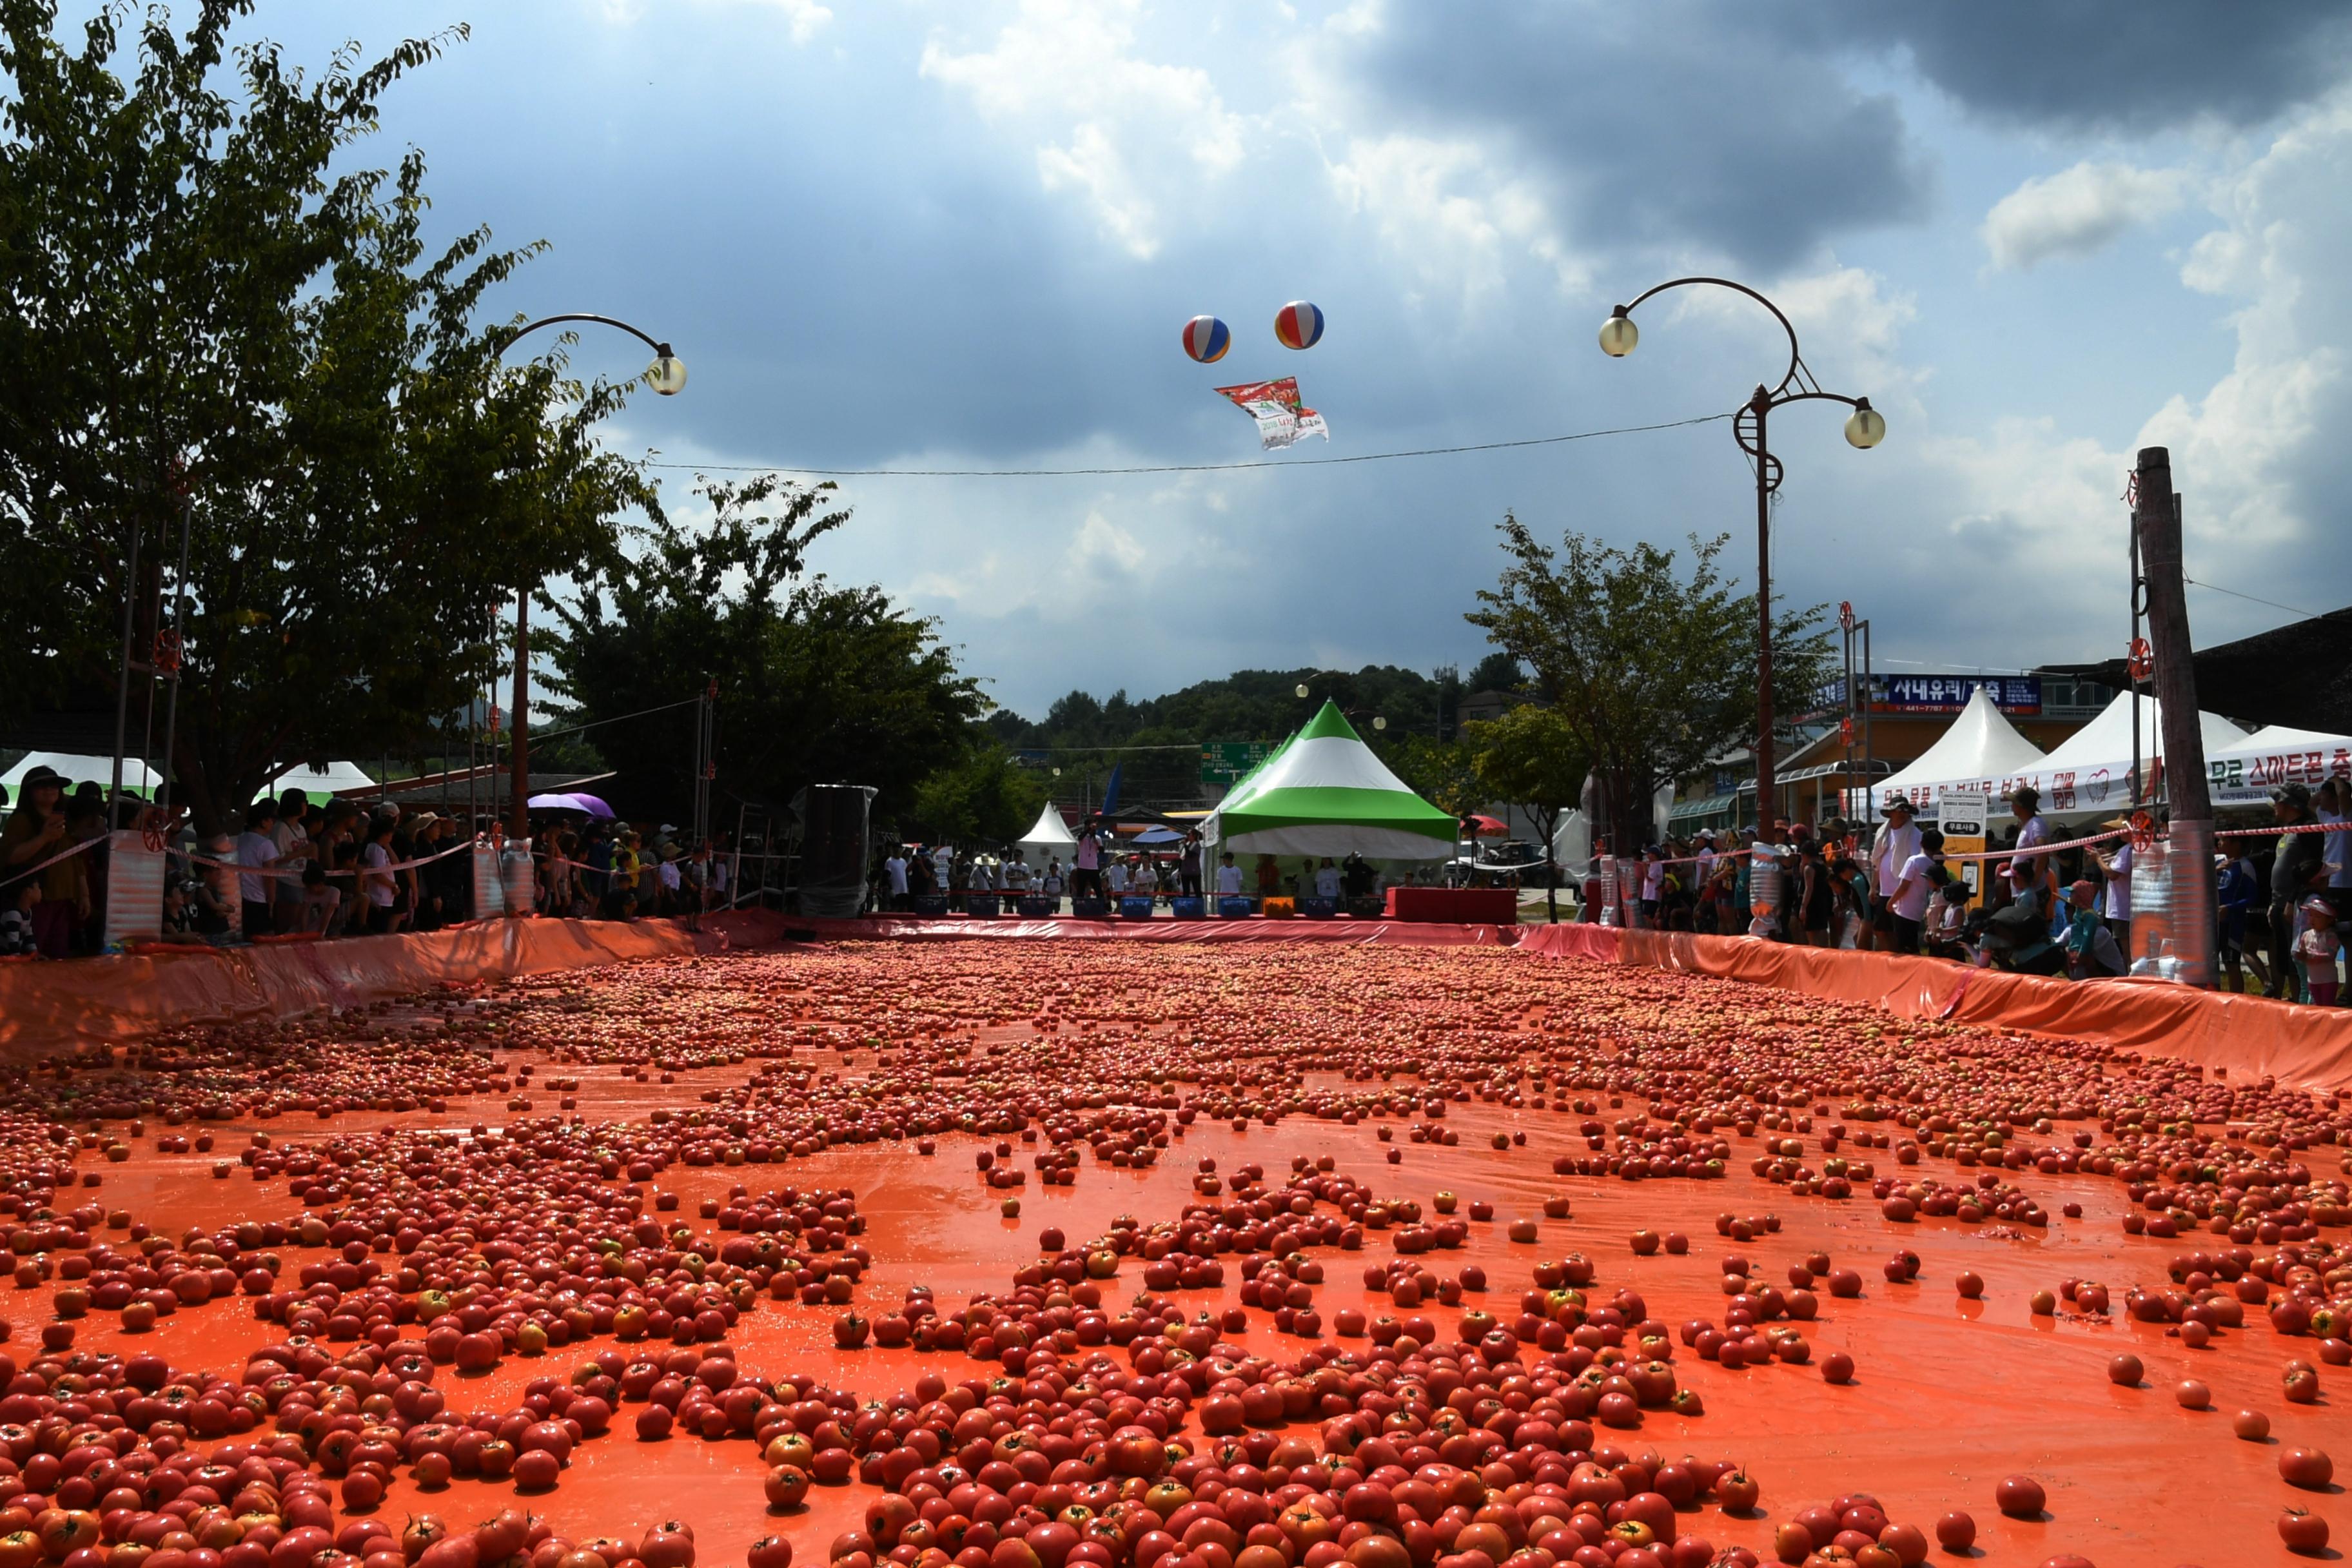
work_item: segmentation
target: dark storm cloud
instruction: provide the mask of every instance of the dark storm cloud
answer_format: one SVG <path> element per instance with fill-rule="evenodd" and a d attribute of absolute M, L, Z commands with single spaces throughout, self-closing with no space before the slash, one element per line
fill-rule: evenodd
<path fill-rule="evenodd" d="M 2340 0 L 1973 0 L 1969 3 L 1823 7 L 1810 3 L 1787 5 L 1780 19 L 1823 47 L 1876 45 L 1903 50 L 1921 76 L 1972 110 L 2009 121 L 2068 129 L 2147 132 L 2211 116 L 2239 126 L 2263 122 L 2339 82 L 2352 64 L 2352 10 Z"/>
<path fill-rule="evenodd" d="M 1579 247 L 1699 245 L 1751 266 L 1790 266 L 1836 233 L 1918 217 L 1926 211 L 1933 174 L 1908 139 L 1895 100 L 1852 86 L 1832 59 L 1782 30 L 1759 25 L 1753 8 L 1696 4 L 1532 5 L 1504 0 L 1398 7 L 1367 47 L 1363 79 L 1415 128 L 1442 132 L 1469 122 L 1498 130 L 1546 172 L 1563 199 Z"/>

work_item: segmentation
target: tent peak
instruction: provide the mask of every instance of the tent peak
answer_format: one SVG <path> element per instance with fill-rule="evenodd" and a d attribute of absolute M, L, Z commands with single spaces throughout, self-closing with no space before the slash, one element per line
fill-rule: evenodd
<path fill-rule="evenodd" d="M 1334 699 L 1328 698 L 1322 707 L 1303 729 L 1297 732 L 1297 740 L 1334 738 L 1360 741 L 1360 737 Z"/>

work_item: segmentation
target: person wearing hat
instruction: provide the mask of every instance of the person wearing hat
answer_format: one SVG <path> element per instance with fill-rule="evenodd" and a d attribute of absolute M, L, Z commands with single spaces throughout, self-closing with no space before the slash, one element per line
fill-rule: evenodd
<path fill-rule="evenodd" d="M 2292 996 L 2298 967 L 2295 945 L 2301 924 L 2299 906 L 2307 896 L 2320 889 L 2326 878 L 2323 835 L 2315 831 L 2283 831 L 2278 837 L 2273 864 L 2270 891 L 2271 957 L 2273 973 L 2266 994 L 2275 997 Z M 2315 823 L 2305 785 L 2291 783 L 2270 791 L 2274 820 L 2284 829 L 2307 828 Z"/>
<path fill-rule="evenodd" d="M 2052 884 L 2053 864 L 2047 855 L 2032 852 L 2051 840 L 2048 823 L 2039 813 L 2040 791 L 2031 784 L 2019 786 L 2011 793 L 2011 811 L 2019 825 L 2011 850 L 2008 877 L 2017 895 L 2042 889 Z"/>
<path fill-rule="evenodd" d="M 13 904 L 16 902 L 17 868 L 37 866 L 68 847 L 63 778 L 47 766 L 35 766 L 19 784 L 17 805 L 0 829 L 0 891 Z M 35 947 L 46 957 L 63 958 L 68 955 L 75 920 L 87 916 L 91 905 L 83 855 L 74 855 L 26 875 L 38 887 L 38 898 L 27 911 Z"/>
<path fill-rule="evenodd" d="M 2323 893 L 2307 894 L 2299 906 L 2305 924 L 2294 943 L 2295 957 L 2303 969 L 2308 1002 L 2315 1006 L 2335 1006 L 2338 993 L 2337 964 L 2343 945 L 2336 929 L 2336 911 L 2332 903 Z"/>
<path fill-rule="evenodd" d="M 1867 864 L 1871 878 L 1872 918 L 1863 935 L 1865 947 L 1894 949 L 1895 926 L 1892 902 L 1902 882 L 1904 868 L 1920 852 L 1921 834 L 1916 824 L 1916 805 L 1905 795 L 1888 795 L 1884 805 L 1885 820 L 1874 837 Z"/>

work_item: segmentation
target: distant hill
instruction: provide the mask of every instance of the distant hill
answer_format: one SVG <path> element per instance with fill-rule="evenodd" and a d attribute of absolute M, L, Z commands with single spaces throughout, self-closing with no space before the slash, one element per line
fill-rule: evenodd
<path fill-rule="evenodd" d="M 1055 701 L 1039 721 L 1001 709 L 984 721 L 992 734 L 1036 767 L 1064 769 L 1052 789 L 1056 800 L 1100 799 L 1105 777 L 1114 763 L 1121 767 L 1122 803 L 1166 805 L 1193 801 L 1201 795 L 1199 744 L 1213 742 L 1277 742 L 1295 731 L 1328 698 L 1350 711 L 1358 731 L 1385 751 L 1409 735 L 1453 739 L 1455 706 L 1467 690 L 1478 689 L 1448 665 L 1428 675 L 1392 665 L 1373 665 L 1350 673 L 1314 669 L 1244 670 L 1154 698 L 1130 699 L 1123 689 L 1103 699 L 1077 689 Z M 1517 671 L 1507 659 L 1489 658 L 1472 676 L 1516 683 Z M 1388 721 L 1385 731 L 1374 731 L 1375 714 Z M 1295 694 L 1301 682 L 1310 689 L 1307 700 Z"/>

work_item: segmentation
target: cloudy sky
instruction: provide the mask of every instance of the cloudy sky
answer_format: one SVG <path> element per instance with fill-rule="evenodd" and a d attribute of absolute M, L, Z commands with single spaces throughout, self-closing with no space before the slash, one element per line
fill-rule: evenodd
<path fill-rule="evenodd" d="M 1738 297 L 1686 291 L 1643 308 L 1641 352 L 1612 362 L 1593 338 L 1612 303 L 1684 272 L 1737 276 L 1780 301 L 1824 385 L 1873 398 L 1891 427 L 1881 448 L 1849 449 L 1832 407 L 1801 405 L 1774 424 L 1789 474 L 1776 518 L 1775 586 L 1806 602 L 1852 599 L 1891 668 L 1995 668 L 2120 653 L 2126 628 L 2125 477 L 2138 445 L 2169 445 L 2188 520 L 2192 622 L 2209 642 L 2352 601 L 2352 13 L 2336 4 L 2028 0 L 1865 7 L 1706 0 L 377 0 L 354 8 L 275 0 L 255 24 L 301 58 L 469 22 L 472 38 L 393 92 L 378 156 L 424 147 L 439 218 L 553 245 L 501 299 L 517 311 L 604 310 L 672 338 L 693 373 L 686 396 L 632 407 L 615 439 L 677 464 L 855 468 L 1103 468 L 1254 459 L 1253 431 L 1213 384 L 1294 372 L 1333 432 L 1297 458 L 1539 437 L 1728 411 L 1786 355 L 1769 317 Z M 1150 694 L 1243 666 L 1467 663 L 1483 650 L 1459 616 L 1497 567 L 1493 525 L 1507 508 L 1549 533 L 1571 526 L 1618 542 L 1733 531 L 1735 560 L 1753 573 L 1750 477 L 1724 424 L 1477 456 L 1120 478 L 846 479 L 857 521 L 820 548 L 823 570 L 884 584 L 940 621 L 1003 702 L 1032 713 L 1072 686 Z M 1297 353 L 1275 342 L 1273 313 L 1300 297 L 1327 312 L 1324 342 Z M 1235 346 L 1213 368 L 1185 359 L 1178 332 L 1199 311 L 1227 320 Z M 586 339 L 583 369 L 633 370 L 631 344 Z"/>

